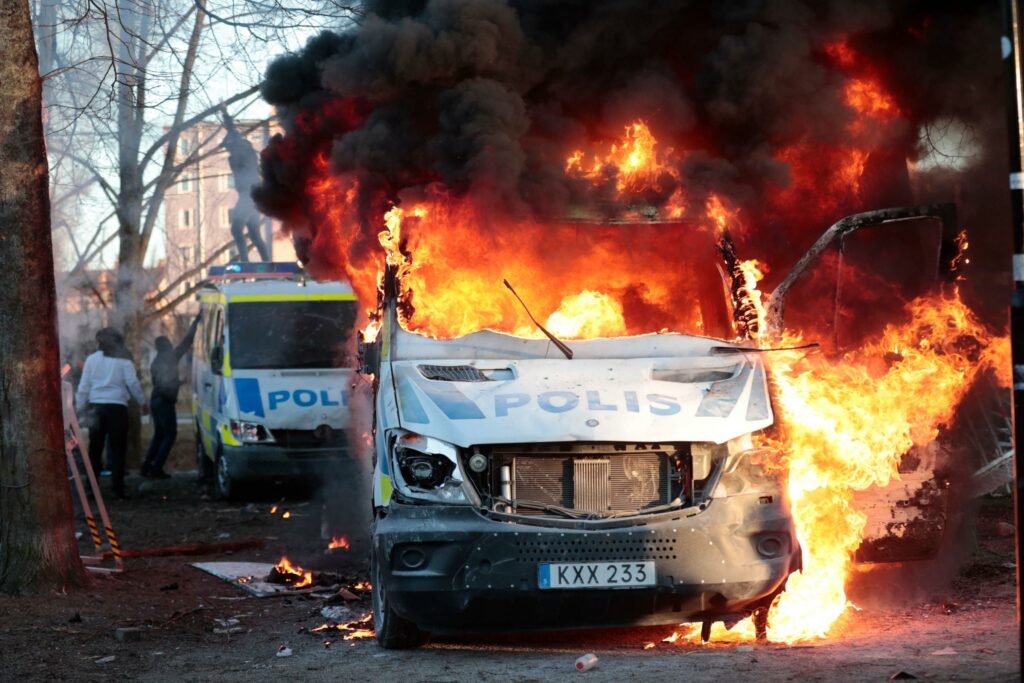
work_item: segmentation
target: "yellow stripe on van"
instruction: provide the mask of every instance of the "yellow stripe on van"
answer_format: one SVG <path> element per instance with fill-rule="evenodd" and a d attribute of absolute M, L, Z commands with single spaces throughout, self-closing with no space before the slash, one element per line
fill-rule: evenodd
<path fill-rule="evenodd" d="M 223 363 L 222 372 L 223 376 L 228 377 L 232 375 L 230 360 L 230 349 L 225 349 L 223 356 Z"/>
<path fill-rule="evenodd" d="M 380 478 L 382 505 L 387 505 L 389 502 L 392 495 L 393 489 L 390 477 L 381 473 Z"/>
<path fill-rule="evenodd" d="M 225 422 L 220 425 L 221 429 L 222 443 L 232 446 L 241 446 L 242 444 L 231 432 L 229 427 Z"/>
<path fill-rule="evenodd" d="M 229 302 L 233 303 L 238 302 L 265 302 L 288 301 L 328 301 L 333 300 L 354 301 L 356 298 L 354 293 L 344 293 L 326 294 L 316 293 L 314 294 L 276 294 L 254 295 L 234 295 L 230 297 Z"/>
<path fill-rule="evenodd" d="M 225 298 L 224 293 L 203 293 L 199 294 L 198 298 L 200 302 L 207 303 L 225 303 Z"/>

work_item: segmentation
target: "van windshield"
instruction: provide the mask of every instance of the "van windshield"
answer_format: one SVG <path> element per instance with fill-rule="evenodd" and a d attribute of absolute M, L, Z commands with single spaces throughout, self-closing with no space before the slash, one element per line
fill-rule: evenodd
<path fill-rule="evenodd" d="M 354 301 L 331 301 L 316 301 L 231 302 L 228 306 L 228 321 L 231 367 L 241 369 L 325 368 L 350 367 L 351 363 L 347 356 L 346 343 L 355 321 L 356 306 Z"/>

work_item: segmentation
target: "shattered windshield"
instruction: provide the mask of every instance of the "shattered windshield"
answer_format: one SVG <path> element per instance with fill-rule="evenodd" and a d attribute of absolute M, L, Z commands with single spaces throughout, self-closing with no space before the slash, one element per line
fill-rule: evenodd
<path fill-rule="evenodd" d="M 347 367 L 351 364 L 346 361 L 346 341 L 354 324 L 356 313 L 355 301 L 277 301 L 273 302 L 233 302 L 228 307 L 231 367 L 241 369 L 301 368 Z"/>

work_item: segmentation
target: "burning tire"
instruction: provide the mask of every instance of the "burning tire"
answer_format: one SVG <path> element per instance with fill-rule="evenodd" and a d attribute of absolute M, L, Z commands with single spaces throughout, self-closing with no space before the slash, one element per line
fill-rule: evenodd
<path fill-rule="evenodd" d="M 425 633 L 417 628 L 415 624 L 399 616 L 394 612 L 389 603 L 376 548 L 371 551 L 371 565 L 373 609 L 373 623 L 378 643 L 383 649 L 414 649 L 425 643 L 427 639 Z"/>

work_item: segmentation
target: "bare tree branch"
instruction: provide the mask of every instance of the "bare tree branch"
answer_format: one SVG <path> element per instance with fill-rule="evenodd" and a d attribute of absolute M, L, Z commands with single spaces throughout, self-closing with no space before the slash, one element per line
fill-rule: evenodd
<path fill-rule="evenodd" d="M 152 320 L 161 317 L 178 306 L 182 302 L 186 300 L 202 285 L 202 280 L 188 286 L 184 292 L 166 304 L 145 314 L 146 321 Z M 234 242 L 230 241 L 216 250 L 201 263 L 177 280 L 173 286 L 177 286 L 182 281 L 208 267 L 221 255 L 234 246 Z M 153 305 L 173 287 L 169 286 L 157 295 L 147 300 L 147 304 Z"/>

